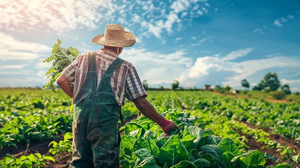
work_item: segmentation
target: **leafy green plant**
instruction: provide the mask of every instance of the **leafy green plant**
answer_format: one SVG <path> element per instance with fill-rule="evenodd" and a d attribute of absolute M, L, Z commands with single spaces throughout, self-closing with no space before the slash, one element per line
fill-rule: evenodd
<path fill-rule="evenodd" d="M 234 168 L 253 167 L 258 167 L 263 166 L 265 162 L 263 154 L 257 150 L 245 152 L 239 149 L 235 142 L 229 138 L 222 139 L 214 134 L 210 129 L 203 129 L 197 126 L 192 123 L 198 119 L 184 112 L 174 110 L 164 113 L 165 117 L 175 122 L 182 129 L 174 135 L 165 138 L 162 131 L 159 126 L 143 116 L 126 124 L 124 129 L 125 133 L 122 137 L 120 148 L 120 164 L 124 167 L 206 167 L 230 167 Z"/>
<path fill-rule="evenodd" d="M 62 48 L 61 46 L 61 42 L 58 38 L 58 43 L 53 45 L 52 55 L 45 59 L 43 62 L 49 63 L 52 62 L 52 66 L 49 69 L 46 74 L 48 79 L 49 77 L 50 79 L 50 81 L 43 87 L 45 88 L 50 87 L 53 91 L 57 92 L 56 91 L 54 83 L 56 80 L 60 75 L 64 68 L 71 64 L 72 61 L 75 60 L 79 53 L 77 49 L 71 47 L 67 48 Z"/>
<path fill-rule="evenodd" d="M 31 154 L 27 156 L 24 155 L 18 158 L 16 158 L 8 154 L 4 159 L 0 161 L 0 164 L 2 168 L 15 168 L 13 167 L 20 168 L 27 168 L 38 167 L 42 167 L 46 165 L 46 160 L 48 160 L 54 162 L 55 162 L 55 160 L 52 156 L 48 156 L 42 155 L 39 153 L 34 153 L 36 154 Z"/>
<path fill-rule="evenodd" d="M 52 148 L 49 149 L 50 153 L 53 155 L 59 155 L 61 159 L 62 157 L 63 159 L 63 156 L 64 152 L 71 153 L 72 151 L 72 133 L 68 132 L 66 132 L 66 134 L 64 136 L 64 140 L 60 140 L 58 143 L 55 141 L 50 142 L 48 146 L 51 146 L 52 144 Z"/>

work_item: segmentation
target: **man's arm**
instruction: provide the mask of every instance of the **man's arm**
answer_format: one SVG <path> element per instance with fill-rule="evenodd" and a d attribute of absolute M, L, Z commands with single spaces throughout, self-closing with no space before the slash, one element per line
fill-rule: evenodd
<path fill-rule="evenodd" d="M 134 100 L 133 101 L 136 106 L 142 114 L 143 114 L 150 119 L 154 121 L 159 125 L 160 125 L 163 130 L 165 134 L 169 135 L 171 131 L 178 129 L 179 129 L 177 125 L 176 125 L 171 121 L 167 120 L 162 116 L 158 113 L 149 101 L 147 101 L 145 97 L 141 97 Z"/>
<path fill-rule="evenodd" d="M 164 117 L 160 115 L 155 109 L 149 101 L 144 97 L 139 97 L 141 98 L 138 98 L 134 100 L 133 101 L 135 105 L 139 110 L 139 111 L 147 117 L 156 122 L 157 123 L 159 123 L 163 118 Z"/>
<path fill-rule="evenodd" d="M 57 79 L 57 80 L 56 82 L 67 95 L 71 98 L 73 98 L 73 89 L 70 84 L 70 81 L 62 75 Z"/>

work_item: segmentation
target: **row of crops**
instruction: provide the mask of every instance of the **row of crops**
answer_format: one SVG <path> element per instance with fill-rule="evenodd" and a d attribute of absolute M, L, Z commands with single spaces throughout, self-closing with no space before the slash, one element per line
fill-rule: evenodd
<path fill-rule="evenodd" d="M 176 168 L 199 167 L 228 167 L 232 168 L 255 167 L 296 167 L 300 162 L 300 152 L 291 147 L 285 146 L 268 138 L 268 133 L 260 129 L 249 128 L 245 123 L 262 128 L 268 128 L 275 134 L 294 139 L 297 144 L 300 140 L 300 105 L 295 103 L 286 104 L 272 103 L 262 100 L 239 99 L 216 95 L 210 92 L 182 91 L 150 91 L 147 99 L 155 106 L 157 110 L 167 118 L 172 120 L 180 127 L 180 131 L 164 138 L 161 128 L 152 121 L 143 116 L 128 123 L 119 129 L 123 132 L 120 151 L 120 164 L 124 167 L 172 167 Z M 16 158 L 9 154 L 0 161 L 0 167 L 42 167 L 51 161 L 55 161 L 54 157 L 58 155 L 63 159 L 65 152 L 70 154 L 72 137 L 70 132 L 72 123 L 72 114 L 70 110 L 71 100 L 61 92 L 55 94 L 48 90 L 42 91 L 32 91 L 26 90 L 21 92 L 3 91 L 0 95 L 0 149 L 10 146 L 17 146 L 23 143 L 29 144 L 33 142 L 52 139 L 59 134 L 64 134 L 64 139 L 59 142 L 54 141 L 50 143 L 51 156 L 44 156 L 38 153 L 27 155 Z M 277 158 L 267 153 L 261 153 L 260 149 L 252 150 L 246 145 L 247 139 L 239 134 L 237 130 L 253 137 L 266 148 L 277 148 L 281 157 Z M 137 110 L 132 103 L 128 103 L 121 109 L 125 119 L 137 114 Z M 266 159 L 275 161 L 274 165 L 266 165 Z"/>

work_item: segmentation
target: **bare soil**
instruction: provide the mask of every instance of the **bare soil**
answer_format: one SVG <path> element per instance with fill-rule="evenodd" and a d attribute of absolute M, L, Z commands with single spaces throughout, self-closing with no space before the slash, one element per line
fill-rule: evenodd
<path fill-rule="evenodd" d="M 246 137 L 248 139 L 248 143 L 247 141 L 246 144 L 251 150 L 255 150 L 256 149 L 262 152 L 263 153 L 268 153 L 268 154 L 273 156 L 277 159 L 279 159 L 281 160 L 278 163 L 273 160 L 271 159 L 266 158 L 266 162 L 265 166 L 274 165 L 274 166 L 280 163 L 288 162 L 281 159 L 279 158 L 281 158 L 280 153 L 276 151 L 278 149 L 264 148 L 263 149 L 264 145 L 256 141 L 251 135 L 243 134 L 240 130 L 234 129 L 237 132 L 242 136 Z M 298 154 L 300 151 L 299 144 L 296 144 L 294 143 L 290 140 L 282 138 L 277 138 L 281 136 L 279 136 L 270 134 L 270 136 L 269 138 L 276 142 L 280 143 L 282 145 L 284 144 L 291 147 L 291 149 L 295 149 L 297 152 Z M 297 168 L 297 165 L 295 164 L 290 167 L 294 168 Z M 296 145 L 298 146 L 293 146 Z"/>

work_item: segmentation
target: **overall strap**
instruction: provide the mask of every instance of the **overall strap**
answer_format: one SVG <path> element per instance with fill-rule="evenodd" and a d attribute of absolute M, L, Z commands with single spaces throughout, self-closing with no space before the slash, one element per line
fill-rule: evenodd
<path fill-rule="evenodd" d="M 121 65 L 124 60 L 118 57 L 119 58 L 116 58 L 105 72 L 104 75 L 104 76 L 108 75 L 106 76 L 111 76 L 117 68 Z"/>
<path fill-rule="evenodd" d="M 89 52 L 88 55 L 88 71 L 95 71 L 96 73 L 96 55 L 95 57 L 96 53 L 97 52 Z"/>
<path fill-rule="evenodd" d="M 116 69 L 121 65 L 124 60 L 118 57 L 118 59 L 117 57 L 104 73 L 102 78 L 98 87 L 98 91 L 100 89 L 104 89 L 103 85 L 107 82 L 107 84 L 108 82 L 110 87 L 111 87 L 110 83 L 112 74 L 113 74 Z"/>

